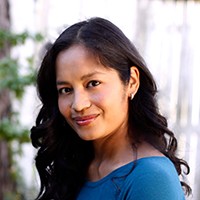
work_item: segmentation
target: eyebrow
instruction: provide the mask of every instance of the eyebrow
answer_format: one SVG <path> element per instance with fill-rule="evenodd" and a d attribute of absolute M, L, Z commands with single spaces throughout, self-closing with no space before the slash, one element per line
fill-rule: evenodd
<path fill-rule="evenodd" d="M 104 75 L 105 73 L 100 72 L 96 71 L 91 73 L 86 74 L 81 77 L 81 80 L 84 80 L 93 76 L 97 74 L 99 74 Z M 65 81 L 58 81 L 60 80 L 56 81 L 57 86 L 58 85 L 62 85 L 69 84 L 69 82 Z"/>

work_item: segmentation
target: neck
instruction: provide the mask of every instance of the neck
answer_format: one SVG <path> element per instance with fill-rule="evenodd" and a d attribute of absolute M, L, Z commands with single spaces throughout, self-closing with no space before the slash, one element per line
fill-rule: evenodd
<path fill-rule="evenodd" d="M 131 144 L 127 134 L 121 133 L 115 133 L 115 134 L 97 141 L 97 140 L 93 142 L 95 152 L 95 156 L 94 159 L 91 164 L 89 170 L 89 175 L 88 175 L 90 180 L 97 180 L 105 176 L 114 170 L 136 159 L 136 154 L 134 154 L 134 150 Z"/>
<path fill-rule="evenodd" d="M 130 141 L 127 135 L 124 134 L 123 137 L 118 137 L 118 135 L 110 136 L 108 138 L 104 138 L 100 140 L 96 141 L 93 142 L 95 153 L 95 160 L 103 161 L 104 160 L 112 160 L 116 157 L 120 159 L 122 155 L 130 151 L 133 153 L 133 149 L 132 149 Z"/>

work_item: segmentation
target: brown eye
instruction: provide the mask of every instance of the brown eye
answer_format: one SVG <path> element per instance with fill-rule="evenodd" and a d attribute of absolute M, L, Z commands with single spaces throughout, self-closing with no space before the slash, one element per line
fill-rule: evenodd
<path fill-rule="evenodd" d="M 87 86 L 88 87 L 95 87 L 99 85 L 101 83 L 98 81 L 92 80 L 94 81 L 90 81 Z"/>
<path fill-rule="evenodd" d="M 58 91 L 59 94 L 68 94 L 73 90 L 70 88 L 60 88 Z"/>

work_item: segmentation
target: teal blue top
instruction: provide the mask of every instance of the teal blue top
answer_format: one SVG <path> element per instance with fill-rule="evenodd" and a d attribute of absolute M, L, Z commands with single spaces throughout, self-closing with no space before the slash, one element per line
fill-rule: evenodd
<path fill-rule="evenodd" d="M 149 157 L 138 159 L 135 163 L 133 162 L 127 164 L 115 170 L 105 177 L 95 182 L 91 182 L 87 181 L 84 185 L 79 194 L 76 200 L 185 200 L 184 193 L 181 186 L 178 175 L 174 166 L 172 162 L 168 158 L 164 157 L 154 156 L 156 157 Z"/>

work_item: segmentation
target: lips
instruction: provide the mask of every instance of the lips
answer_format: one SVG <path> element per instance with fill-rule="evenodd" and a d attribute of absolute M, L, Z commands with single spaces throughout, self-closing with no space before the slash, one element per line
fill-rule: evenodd
<path fill-rule="evenodd" d="M 94 115 L 80 116 L 82 117 L 77 116 L 79 117 L 73 117 L 73 118 L 77 125 L 82 126 L 86 126 L 92 123 L 98 116 L 99 115 L 95 114 Z"/>

